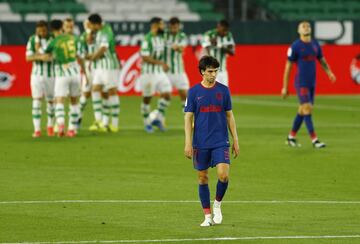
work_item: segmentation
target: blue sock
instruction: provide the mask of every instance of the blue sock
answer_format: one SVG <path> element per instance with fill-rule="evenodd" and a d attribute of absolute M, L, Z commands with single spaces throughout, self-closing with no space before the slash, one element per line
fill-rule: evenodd
<path fill-rule="evenodd" d="M 223 198 L 227 189 L 228 185 L 228 180 L 227 182 L 223 182 L 219 180 L 218 179 L 217 185 L 216 196 L 216 200 L 218 201 L 222 201 Z"/>
<path fill-rule="evenodd" d="M 208 184 L 204 184 L 204 185 L 199 184 L 199 195 L 202 206 L 206 215 L 210 210 L 210 193 L 209 189 Z"/>
<path fill-rule="evenodd" d="M 310 114 L 308 115 L 304 115 L 305 124 L 306 124 L 308 132 L 309 133 L 311 138 L 314 139 L 316 139 L 317 136 L 316 136 L 312 120 L 312 115 Z"/>
<path fill-rule="evenodd" d="M 296 135 L 296 134 L 300 128 L 304 119 L 304 116 L 303 116 L 299 114 L 297 114 L 293 123 L 293 125 L 292 129 L 290 133 L 291 136 L 295 137 Z"/>

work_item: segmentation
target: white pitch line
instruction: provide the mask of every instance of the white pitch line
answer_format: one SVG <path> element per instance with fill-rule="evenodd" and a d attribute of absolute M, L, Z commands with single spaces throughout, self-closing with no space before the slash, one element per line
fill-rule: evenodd
<path fill-rule="evenodd" d="M 142 240 L 94 240 L 72 241 L 68 241 L 46 242 L 16 242 L 0 243 L 1 244 L 60 244 L 73 244 L 77 243 L 81 244 L 100 243 L 151 243 L 180 242 L 186 242 L 209 241 L 230 241 L 253 240 L 278 240 L 301 239 L 355 239 L 360 238 L 360 235 L 336 235 L 314 236 L 304 236 L 298 235 L 300 236 L 266 236 L 244 237 L 229 237 L 207 238 L 195 238 L 173 239 L 164 239 Z"/>
<path fill-rule="evenodd" d="M 187 204 L 188 203 L 199 203 L 199 200 L 25 200 L 23 201 L 0 201 L 0 205 L 10 205 L 33 204 L 50 204 L 73 203 L 98 204 L 105 203 L 109 203 L 109 204 L 113 203 L 117 204 L 140 203 L 138 204 L 144 203 L 148 203 L 152 204 L 155 203 L 164 204 L 183 203 Z M 233 201 L 224 201 L 225 204 L 360 204 L 360 201 L 347 201 L 325 200 L 235 200 Z"/>
<path fill-rule="evenodd" d="M 296 107 L 299 105 L 296 103 L 270 101 L 263 100 L 247 99 L 235 98 L 234 97 L 233 102 L 238 104 L 255 105 L 266 106 L 275 107 L 273 106 L 280 107 Z M 318 109 L 333 110 L 340 111 L 359 112 L 360 110 L 358 107 L 348 106 L 325 105 L 319 104 L 319 105 L 315 103 L 315 110 Z"/>

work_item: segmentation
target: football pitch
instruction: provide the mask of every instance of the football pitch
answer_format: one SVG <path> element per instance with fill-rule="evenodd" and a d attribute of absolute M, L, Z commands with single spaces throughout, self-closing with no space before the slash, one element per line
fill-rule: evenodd
<path fill-rule="evenodd" d="M 299 133 L 300 148 L 290 148 L 284 144 L 297 108 L 296 97 L 291 97 L 284 102 L 280 97 L 260 96 L 233 96 L 233 108 L 238 128 L 241 154 L 238 159 L 232 160 L 229 186 L 222 207 L 224 217 L 223 224 L 206 228 L 198 227 L 203 220 L 202 210 L 198 200 L 196 172 L 192 169 L 192 162 L 183 156 L 184 141 L 183 118 L 178 97 L 174 97 L 167 115 L 168 132 L 162 133 L 146 134 L 142 128 L 139 97 L 121 97 L 120 132 L 115 134 L 92 133 L 87 130 L 93 119 L 90 103 L 87 108 L 82 130 L 76 138 L 49 138 L 45 136 L 32 140 L 31 103 L 30 98 L 0 98 L 0 243 L 38 242 L 49 243 L 255 243 L 360 243 L 360 96 L 317 96 L 314 117 L 315 128 L 320 139 L 328 144 L 325 149 L 317 150 L 313 149 L 304 124 Z M 211 198 L 213 199 L 216 185 L 214 169 L 210 175 Z"/>

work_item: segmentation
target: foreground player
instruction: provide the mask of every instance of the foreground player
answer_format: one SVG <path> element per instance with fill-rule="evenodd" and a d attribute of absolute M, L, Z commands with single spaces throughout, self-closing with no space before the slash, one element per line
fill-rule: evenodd
<path fill-rule="evenodd" d="M 314 148 L 322 148 L 326 146 L 325 143 L 320 142 L 315 132 L 312 119 L 312 113 L 314 101 L 316 81 L 315 83 L 316 75 L 316 60 L 320 61 L 321 65 L 327 74 L 331 82 L 335 82 L 336 78 L 323 56 L 321 48 L 317 41 L 311 39 L 311 27 L 309 22 L 305 21 L 299 24 L 298 31 L 300 38 L 294 42 L 288 50 L 288 60 L 285 67 L 283 82 L 282 95 L 285 99 L 288 95 L 288 90 L 289 76 L 293 63 L 297 63 L 298 70 L 295 79 L 295 86 L 299 101 L 298 112 L 293 123 L 293 127 L 288 136 L 286 142 L 289 146 L 294 147 L 300 146 L 296 139 L 296 135 L 301 126 L 301 125 L 304 120 Z"/>
<path fill-rule="evenodd" d="M 207 55 L 210 55 L 216 58 L 220 63 L 220 69 L 217 76 L 217 81 L 227 86 L 228 86 L 228 79 L 227 64 L 226 62 L 229 55 L 233 56 L 235 53 L 235 45 L 232 33 L 229 30 L 229 24 L 226 20 L 222 20 L 218 22 L 216 29 L 206 32 L 203 41 L 202 46 L 205 50 Z"/>
<path fill-rule="evenodd" d="M 94 52 L 87 55 L 88 60 L 94 62 L 94 68 L 92 90 L 92 97 L 95 119 L 94 125 L 90 127 L 90 130 L 96 130 L 114 132 L 118 132 L 118 125 L 120 108 L 119 105 L 120 103 L 117 91 L 119 77 L 120 65 L 115 48 L 115 37 L 110 25 L 103 23 L 101 16 L 97 14 L 91 14 L 88 19 L 90 23 L 89 26 L 90 30 L 95 33 L 95 48 Z M 109 124 L 110 120 L 108 114 L 110 109 L 111 115 L 111 124 Z M 102 97 L 103 92 L 107 93 L 109 97 Z M 101 110 L 103 105 L 105 111 Z M 104 112 L 105 118 L 103 118 L 103 112 Z"/>
<path fill-rule="evenodd" d="M 149 133 L 153 133 L 152 123 L 162 131 L 165 131 L 164 122 L 166 110 L 170 103 L 170 97 L 172 89 L 170 81 L 165 73 L 169 70 L 169 66 L 164 61 L 164 52 L 165 48 L 164 33 L 164 23 L 162 19 L 158 17 L 153 17 L 150 22 L 150 32 L 145 37 L 141 45 L 141 49 L 140 53 L 142 58 L 142 63 L 140 80 L 143 99 L 141 106 L 141 111 L 144 121 L 145 131 Z M 158 102 L 158 109 L 157 118 L 152 122 L 149 116 L 151 108 L 150 105 L 152 97 L 157 92 L 161 93 Z"/>
<path fill-rule="evenodd" d="M 55 38 L 49 44 L 45 52 L 52 55 L 48 56 L 44 56 L 44 58 L 53 58 L 55 63 L 55 88 L 56 110 L 55 114 L 58 127 L 58 136 L 61 137 L 65 135 L 65 115 L 64 104 L 67 97 L 70 97 L 70 102 L 69 121 L 68 125 L 69 127 L 66 135 L 69 137 L 75 137 L 80 109 L 78 99 L 80 95 L 80 68 L 85 73 L 83 62 L 82 55 L 79 49 L 79 40 L 74 35 L 64 34 L 62 30 L 63 24 L 61 20 L 51 20 L 51 28 Z"/>
<path fill-rule="evenodd" d="M 41 136 L 41 101 L 44 96 L 47 102 L 47 114 L 48 118 L 47 123 L 47 136 L 54 136 L 54 128 L 53 130 L 54 122 L 54 87 L 53 62 L 46 62 L 36 59 L 36 55 L 42 51 L 45 50 L 48 43 L 51 38 L 48 34 L 48 27 L 46 21 L 39 21 L 36 26 L 36 30 L 35 35 L 30 36 L 26 49 L 26 61 L 32 62 L 31 83 L 31 91 L 33 100 L 32 107 L 32 113 L 34 129 L 33 137 L 36 138 Z"/>
<path fill-rule="evenodd" d="M 169 70 L 167 74 L 172 84 L 178 91 L 182 104 L 182 110 L 184 109 L 187 92 L 189 88 L 189 81 L 186 73 L 184 68 L 183 57 L 183 53 L 187 43 L 186 38 L 186 34 L 180 30 L 180 26 L 181 22 L 177 17 L 174 17 L 169 20 L 168 30 L 165 34 L 166 47 L 165 52 L 165 61 L 169 66 Z"/>
<path fill-rule="evenodd" d="M 238 137 L 236 129 L 236 125 L 232 110 L 232 106 L 229 88 L 215 80 L 219 67 L 219 62 L 214 58 L 210 56 L 203 56 L 199 62 L 199 70 L 203 78 L 201 82 L 190 89 L 188 95 L 185 107 L 185 145 L 184 154 L 189 159 L 193 158 L 194 168 L 198 170 L 199 188 L 199 194 L 205 217 L 205 221 L 199 226 L 210 226 L 214 223 L 219 225 L 222 221 L 221 202 L 228 187 L 230 161 L 229 152 L 229 148 L 228 127 L 233 140 L 232 151 L 235 159 L 239 153 Z M 214 216 L 212 220 L 210 205 L 210 194 L 208 184 L 208 168 L 216 166 L 218 178 L 216 196 L 213 206 Z M 192 134 L 192 124 L 194 118 L 194 126 L 193 139 L 191 142 Z"/>

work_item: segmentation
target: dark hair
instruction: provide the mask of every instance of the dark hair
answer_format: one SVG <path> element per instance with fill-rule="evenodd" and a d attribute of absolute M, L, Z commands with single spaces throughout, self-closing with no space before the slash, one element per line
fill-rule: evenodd
<path fill-rule="evenodd" d="M 169 22 L 171 25 L 180 24 L 181 23 L 179 18 L 177 17 L 174 17 L 170 18 Z"/>
<path fill-rule="evenodd" d="M 211 56 L 204 56 L 200 59 L 198 67 L 200 73 L 202 76 L 202 71 L 204 71 L 208 68 L 219 68 L 220 65 L 217 59 Z"/>
<path fill-rule="evenodd" d="M 102 23 L 102 19 L 100 15 L 98 14 L 91 14 L 88 18 L 89 21 L 93 24 L 100 24 Z"/>
<path fill-rule="evenodd" d="M 64 22 L 74 22 L 73 18 L 68 17 L 68 18 L 65 19 Z"/>
<path fill-rule="evenodd" d="M 157 24 L 161 22 L 162 20 L 162 18 L 158 17 L 153 17 L 150 21 L 150 25 L 155 24 Z"/>
<path fill-rule="evenodd" d="M 46 27 L 47 29 L 48 25 L 47 22 L 43 20 L 41 20 L 36 23 L 36 28 L 41 27 Z"/>
<path fill-rule="evenodd" d="M 58 19 L 55 19 L 50 22 L 50 26 L 52 31 L 57 31 L 62 29 L 63 23 L 62 21 Z"/>
<path fill-rule="evenodd" d="M 223 27 L 228 28 L 230 27 L 230 25 L 228 21 L 224 19 L 223 19 L 219 21 L 218 24 Z"/>

